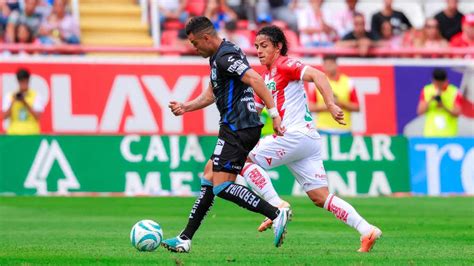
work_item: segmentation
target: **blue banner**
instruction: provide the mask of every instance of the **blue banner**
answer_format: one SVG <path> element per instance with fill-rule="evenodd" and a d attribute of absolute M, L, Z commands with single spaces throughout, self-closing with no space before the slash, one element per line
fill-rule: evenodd
<path fill-rule="evenodd" d="M 474 194 L 474 138 L 446 138 L 442 139 L 432 138 L 410 138 L 409 142 L 411 186 L 413 194 L 424 194 L 435 196 L 439 195 L 458 194 Z"/>

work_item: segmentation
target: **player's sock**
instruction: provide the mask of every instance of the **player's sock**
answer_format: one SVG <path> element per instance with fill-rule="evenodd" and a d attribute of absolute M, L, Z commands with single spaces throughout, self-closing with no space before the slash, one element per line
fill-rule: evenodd
<path fill-rule="evenodd" d="M 267 172 L 255 163 L 246 163 L 241 173 L 241 174 L 245 179 L 247 183 L 252 189 L 252 190 L 258 194 L 264 199 L 274 206 L 279 206 L 283 202 L 275 190 L 272 184 L 270 177 Z"/>
<path fill-rule="evenodd" d="M 238 205 L 251 211 L 259 213 L 273 220 L 278 216 L 279 212 L 278 208 L 276 208 L 249 189 L 243 186 L 228 181 L 216 186 L 215 186 L 213 190 L 215 195 L 235 203 Z"/>
<path fill-rule="evenodd" d="M 324 205 L 324 208 L 333 213 L 335 217 L 344 222 L 348 225 L 354 228 L 362 235 L 368 234 L 372 230 L 372 226 L 363 218 L 359 215 L 355 209 L 348 203 L 342 199 L 332 194 L 329 194 Z"/>
<path fill-rule="evenodd" d="M 201 185 L 201 191 L 199 196 L 196 200 L 191 210 L 186 228 L 184 229 L 180 235 L 180 238 L 187 240 L 191 240 L 198 229 L 207 213 L 212 206 L 214 201 L 213 187 L 210 183 Z"/>

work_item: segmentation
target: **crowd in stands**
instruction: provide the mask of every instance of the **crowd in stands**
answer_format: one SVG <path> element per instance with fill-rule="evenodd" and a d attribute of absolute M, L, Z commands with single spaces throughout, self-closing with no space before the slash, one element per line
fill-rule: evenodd
<path fill-rule="evenodd" d="M 69 4 L 67 0 L 24 0 L 22 9 L 18 0 L 0 0 L 0 43 L 15 44 L 42 44 L 46 45 L 69 44 L 80 44 L 80 29 L 78 23 L 71 14 Z"/>
<path fill-rule="evenodd" d="M 445 8 L 433 16 L 426 18 L 422 28 L 414 27 L 407 16 L 402 11 L 394 9 L 392 0 L 380 0 L 383 4 L 383 8 L 368 18 L 356 8 L 361 1 L 355 0 L 347 0 L 339 3 L 344 4 L 344 8 L 324 9 L 325 0 L 157 0 L 159 9 L 162 45 L 190 48 L 184 32 L 184 24 L 191 16 L 204 15 L 211 19 L 221 35 L 245 49 L 252 48 L 256 30 L 262 26 L 272 23 L 282 27 L 289 41 L 290 48 L 299 47 L 334 47 L 355 48 L 362 56 L 366 55 L 371 47 L 379 47 L 393 49 L 411 47 L 433 49 L 451 47 L 474 47 L 474 13 L 464 13 L 459 9 L 457 0 L 438 0 L 446 2 Z M 22 0 L 24 7 L 20 8 L 19 0 L 0 0 L 0 43 L 35 43 L 47 45 L 80 43 L 80 29 L 78 23 L 71 14 L 69 0 Z"/>
<path fill-rule="evenodd" d="M 163 44 L 188 46 L 183 40 L 187 36 L 182 32 L 186 20 L 195 15 L 204 15 L 210 18 L 222 35 L 244 48 L 252 46 L 256 30 L 260 27 L 269 23 L 275 24 L 284 28 L 291 47 L 336 47 L 357 48 L 361 55 L 366 55 L 370 47 L 381 47 L 393 49 L 406 47 L 427 48 L 433 49 L 451 47 L 474 47 L 474 14 L 463 14 L 458 8 L 458 0 L 438 0 L 446 2 L 446 8 L 435 15 L 426 19 L 423 28 L 415 28 L 405 14 L 401 11 L 394 9 L 392 0 L 383 0 L 383 8 L 368 18 L 357 11 L 358 0 L 345 0 L 345 9 L 329 10 L 323 8 L 324 0 L 258 0 L 254 1 L 238 0 L 182 0 L 178 1 L 160 0 L 161 27 L 163 31 L 162 40 Z"/>

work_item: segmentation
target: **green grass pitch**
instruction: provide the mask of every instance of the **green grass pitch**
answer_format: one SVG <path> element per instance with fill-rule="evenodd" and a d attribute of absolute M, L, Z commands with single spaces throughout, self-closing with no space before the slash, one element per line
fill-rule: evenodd
<path fill-rule="evenodd" d="M 327 211 L 314 207 L 307 198 L 286 198 L 293 206 L 294 217 L 288 228 L 288 235 L 282 247 L 277 249 L 272 245 L 273 235 L 270 231 L 259 233 L 255 230 L 263 218 L 217 198 L 215 205 L 194 238 L 191 253 L 185 254 L 171 253 L 161 247 L 154 252 L 139 252 L 130 245 L 129 234 L 132 224 L 142 219 L 153 219 L 162 225 L 165 238 L 175 236 L 185 225 L 189 211 L 193 203 L 194 198 L 118 198 L 0 197 L 0 265 L 11 264 L 53 264 L 57 265 L 76 264 L 125 264 L 129 265 L 148 264 L 173 265 L 312 265 L 330 264 L 357 265 L 378 264 L 416 265 L 421 264 L 474 265 L 474 198 L 469 197 L 447 198 L 354 198 L 347 199 L 367 220 L 379 226 L 384 234 L 371 253 L 361 254 L 356 252 L 359 246 L 359 236 L 355 231 L 336 219 Z"/>

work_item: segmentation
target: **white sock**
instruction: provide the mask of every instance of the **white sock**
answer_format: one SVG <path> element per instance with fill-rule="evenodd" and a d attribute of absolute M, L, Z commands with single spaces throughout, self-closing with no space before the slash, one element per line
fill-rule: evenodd
<path fill-rule="evenodd" d="M 278 207 L 282 203 L 282 199 L 278 195 L 273 186 L 270 178 L 267 172 L 259 166 L 253 163 L 246 163 L 241 174 L 245 179 L 252 189 L 255 192 L 272 205 Z"/>
<path fill-rule="evenodd" d="M 334 214 L 336 218 L 342 221 L 357 230 L 361 235 L 365 235 L 369 233 L 373 227 L 373 226 L 368 223 L 365 219 L 361 217 L 353 207 L 348 203 L 342 199 L 332 194 L 329 194 L 323 207 Z"/>

